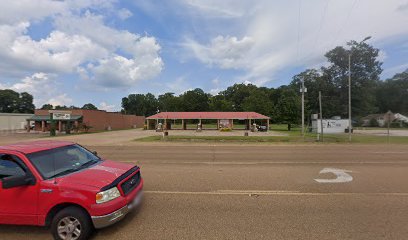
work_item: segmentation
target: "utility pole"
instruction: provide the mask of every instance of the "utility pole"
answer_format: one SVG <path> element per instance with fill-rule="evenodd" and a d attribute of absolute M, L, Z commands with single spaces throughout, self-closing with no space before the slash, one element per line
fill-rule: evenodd
<path fill-rule="evenodd" d="M 302 86 L 300 92 L 301 90 L 302 96 L 302 100 L 301 98 L 302 106 L 302 136 L 304 137 L 305 132 L 304 125 L 304 118 L 305 120 L 304 111 L 304 94 L 306 90 L 307 92 L 307 90 L 304 86 L 304 78 L 302 78 Z"/>
<path fill-rule="evenodd" d="M 349 137 L 349 141 L 350 143 L 352 138 L 351 135 L 352 124 L 351 115 L 351 53 L 349 53 L 348 60 L 349 65 L 348 78 L 348 86 L 349 84 L 348 94 L 349 100 L 348 98 L 349 107 L 348 105 L 349 117 L 349 122 L 348 131 Z"/>
<path fill-rule="evenodd" d="M 322 143 L 324 141 L 323 134 L 323 121 L 322 108 L 321 95 L 321 91 L 319 91 L 319 101 L 320 115 L 321 133 L 321 139 Z"/>

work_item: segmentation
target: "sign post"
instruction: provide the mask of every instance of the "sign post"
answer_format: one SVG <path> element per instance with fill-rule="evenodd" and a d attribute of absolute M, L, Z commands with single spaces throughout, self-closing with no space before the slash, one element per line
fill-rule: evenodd
<path fill-rule="evenodd" d="M 59 121 L 63 120 L 68 121 L 71 119 L 71 111 L 53 110 L 49 110 L 50 118 L 51 129 L 50 130 L 50 136 L 54 136 L 56 135 L 56 131 L 55 120 L 59 120 Z"/>

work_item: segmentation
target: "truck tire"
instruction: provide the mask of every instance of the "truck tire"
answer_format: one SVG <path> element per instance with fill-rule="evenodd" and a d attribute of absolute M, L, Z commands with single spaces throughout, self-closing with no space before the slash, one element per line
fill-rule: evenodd
<path fill-rule="evenodd" d="M 55 240 L 87 240 L 92 233 L 93 229 L 93 225 L 89 216 L 88 213 L 80 208 L 72 206 L 73 207 L 67 207 L 58 212 L 53 219 L 51 225 L 51 231 L 53 236 Z"/>

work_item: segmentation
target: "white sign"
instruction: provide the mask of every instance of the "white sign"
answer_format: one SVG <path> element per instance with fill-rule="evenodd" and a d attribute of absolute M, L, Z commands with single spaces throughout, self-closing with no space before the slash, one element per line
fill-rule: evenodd
<path fill-rule="evenodd" d="M 322 183 L 340 183 L 351 182 L 353 179 L 353 177 L 349 174 L 347 172 L 351 173 L 352 171 L 342 169 L 330 168 L 323 168 L 319 173 L 319 174 L 328 173 L 332 173 L 336 175 L 336 178 L 332 179 L 313 179 L 317 182 Z"/>
<path fill-rule="evenodd" d="M 348 129 L 349 123 L 348 119 L 323 119 L 323 133 L 345 133 L 345 129 Z M 321 131 L 321 119 L 312 119 L 312 128 L 315 133 L 317 131 L 319 134 Z"/>
<path fill-rule="evenodd" d="M 71 116 L 71 114 L 67 113 L 53 113 L 53 119 L 56 120 L 69 120 Z"/>

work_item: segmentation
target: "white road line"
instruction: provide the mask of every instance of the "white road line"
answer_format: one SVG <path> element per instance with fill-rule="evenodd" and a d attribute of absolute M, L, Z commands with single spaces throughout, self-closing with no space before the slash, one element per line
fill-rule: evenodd
<path fill-rule="evenodd" d="M 268 162 L 213 162 L 203 161 L 195 162 L 191 162 L 161 161 L 157 161 L 151 162 L 147 161 L 143 161 L 143 164 L 196 164 L 219 165 L 247 165 L 270 164 L 408 164 L 408 160 L 406 161 L 372 161 L 350 162 L 342 162 L 336 161 L 338 162 L 331 161 L 327 162 L 309 161 L 302 162 L 296 161 L 297 162 L 291 161 Z M 136 162 L 140 163 L 140 161 L 119 161 L 121 162 L 132 163 L 136 163 Z"/>
<path fill-rule="evenodd" d="M 157 194 L 180 195 L 272 195 L 295 196 L 401 196 L 408 197 L 408 193 L 396 193 L 392 192 L 384 193 L 353 193 L 341 192 L 325 193 L 309 192 L 287 191 L 275 191 L 253 190 L 254 191 L 248 190 L 221 190 L 204 192 L 200 191 L 151 191 L 145 190 L 144 193 L 149 194 Z"/>
<path fill-rule="evenodd" d="M 408 154 L 408 152 L 372 152 L 375 154 Z"/>

